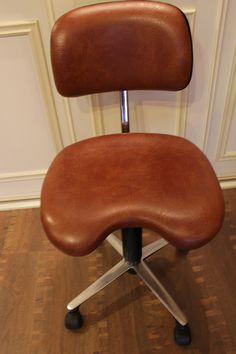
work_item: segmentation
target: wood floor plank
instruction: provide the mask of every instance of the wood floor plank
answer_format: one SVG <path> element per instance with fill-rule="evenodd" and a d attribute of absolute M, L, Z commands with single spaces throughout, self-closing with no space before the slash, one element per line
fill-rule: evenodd
<path fill-rule="evenodd" d="M 174 319 L 141 281 L 134 275 L 126 274 L 110 285 L 80 307 L 86 322 L 80 332 L 73 333 L 65 329 L 63 325 L 66 304 L 74 297 L 116 263 L 120 258 L 108 243 L 104 242 L 96 251 L 85 257 L 75 258 L 63 254 L 51 245 L 43 232 L 39 216 L 39 209 L 0 212 L 0 354 L 70 354 L 74 353 L 87 354 L 177 354 L 181 353 L 196 354 L 236 354 L 236 338 L 235 334 L 236 308 L 236 190 L 228 190 L 224 192 L 226 203 L 226 212 L 224 226 L 214 240 L 204 247 L 184 254 L 169 245 L 147 260 L 148 265 L 173 296 L 189 318 L 193 339 L 191 346 L 184 348 L 178 347 L 173 340 Z M 145 239 L 150 241 L 156 238 L 156 234 L 145 231 Z"/>

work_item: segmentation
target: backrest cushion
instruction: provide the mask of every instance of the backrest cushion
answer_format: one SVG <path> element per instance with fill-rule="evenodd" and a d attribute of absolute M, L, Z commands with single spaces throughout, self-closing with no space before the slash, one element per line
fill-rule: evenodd
<path fill-rule="evenodd" d="M 178 8 L 164 3 L 138 0 L 134 1 L 128 1 L 104 3 L 78 8 L 67 13 L 57 20 L 52 31 L 51 40 L 51 54 L 52 64 L 56 86 L 61 95 L 69 97 L 101 92 L 124 90 L 180 90 L 187 86 L 190 80 L 192 71 L 192 42 L 188 23 L 184 15 Z"/>

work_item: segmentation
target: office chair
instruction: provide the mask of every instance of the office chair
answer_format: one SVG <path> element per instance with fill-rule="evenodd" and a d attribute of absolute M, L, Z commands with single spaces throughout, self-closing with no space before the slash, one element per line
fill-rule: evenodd
<path fill-rule="evenodd" d="M 224 212 L 224 202 L 217 178 L 209 162 L 202 152 L 192 143 L 183 138 L 164 134 L 142 133 L 129 133 L 128 90 L 162 90 L 177 91 L 185 88 L 190 81 L 192 70 L 192 43 L 188 23 L 183 13 L 176 7 L 163 3 L 138 0 L 95 4 L 75 9 L 62 16 L 54 25 L 51 38 L 51 55 L 53 72 L 57 89 L 62 96 L 71 97 L 111 91 L 121 91 L 121 121 L 122 133 L 93 137 L 66 147 L 58 154 L 49 169 L 43 184 L 41 199 L 41 216 L 45 231 L 52 243 L 62 251 L 73 256 L 83 256 L 95 250 L 106 238 L 119 254 L 123 256 L 122 260 L 68 304 L 65 325 L 67 329 L 77 330 L 82 326 L 83 320 L 79 310 L 81 304 L 127 271 L 137 274 L 150 289 L 160 300 L 177 321 L 174 332 L 176 342 L 182 346 L 191 343 L 191 335 L 187 319 L 181 310 L 146 264 L 144 259 L 169 243 L 178 249 L 189 250 L 203 246 L 213 238 L 221 226 Z M 142 248 L 142 231 L 143 227 L 159 233 L 164 237 Z M 122 241 L 111 233 L 121 228 Z"/>

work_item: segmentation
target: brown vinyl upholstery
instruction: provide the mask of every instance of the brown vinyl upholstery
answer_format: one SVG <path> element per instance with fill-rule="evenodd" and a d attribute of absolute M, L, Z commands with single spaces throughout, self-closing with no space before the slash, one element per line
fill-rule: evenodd
<path fill-rule="evenodd" d="M 221 224 L 223 212 L 223 204 L 222 195 L 215 175 L 208 161 L 199 149 L 185 139 L 167 135 L 135 133 L 131 134 L 117 134 L 93 138 L 76 143 L 64 149 L 53 162 L 45 181 L 42 193 L 42 216 L 46 231 L 51 241 L 61 250 L 72 255 L 84 255 L 94 250 L 112 231 L 126 227 L 144 227 L 159 232 L 173 245 L 182 249 L 191 249 L 199 247 L 206 243 L 214 236 Z"/>
<path fill-rule="evenodd" d="M 185 139 L 168 135 L 140 133 L 131 133 L 97 137 L 76 143 L 62 150 L 52 163 L 44 182 L 41 199 L 41 214 L 44 227 L 49 238 L 60 250 L 72 255 L 85 255 L 93 250 L 114 230 L 127 227 L 144 227 L 161 233 L 170 243 L 179 248 L 192 249 L 204 245 L 215 235 L 221 225 L 224 212 L 224 203 L 218 181 L 208 160 L 197 147 Z M 188 23 L 182 12 L 173 6 L 162 3 L 143 1 L 126 1 L 88 6 L 71 11 L 60 18 L 56 23 L 52 32 L 51 47 L 53 72 L 58 91 L 65 96 L 74 96 L 107 91 L 127 89 L 147 89 L 176 90 L 183 89 L 190 80 L 192 68 L 192 46 Z"/>
<path fill-rule="evenodd" d="M 70 97 L 99 92 L 142 89 L 157 90 L 180 90 L 187 86 L 191 77 L 192 67 L 192 46 L 188 23 L 181 11 L 175 7 L 162 3 L 143 1 L 125 1 L 120 2 L 104 3 L 91 6 L 86 6 L 70 12 L 61 17 L 54 26 L 51 39 L 51 50 L 52 64 L 56 86 L 60 94 Z"/>

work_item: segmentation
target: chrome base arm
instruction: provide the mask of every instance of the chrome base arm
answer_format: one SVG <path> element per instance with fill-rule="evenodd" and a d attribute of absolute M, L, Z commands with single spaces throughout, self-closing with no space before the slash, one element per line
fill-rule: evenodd
<path fill-rule="evenodd" d="M 153 242 L 148 245 L 143 247 L 142 250 L 142 258 L 143 260 L 151 255 L 162 248 L 168 244 L 168 242 L 164 239 L 162 238 L 158 240 Z"/>
<path fill-rule="evenodd" d="M 86 289 L 75 298 L 66 306 L 69 311 L 73 310 L 78 307 L 84 302 L 90 298 L 105 287 L 116 279 L 124 273 L 130 268 L 128 263 L 126 263 L 124 259 L 123 259 L 118 263 L 102 276 L 98 279 Z"/>
<path fill-rule="evenodd" d="M 70 311 L 72 311 L 80 306 L 84 302 L 90 298 L 109 284 L 115 280 L 123 274 L 130 269 L 134 269 L 136 273 L 143 281 L 168 310 L 179 323 L 183 326 L 187 324 L 187 320 L 184 314 L 170 295 L 149 268 L 144 261 L 144 259 L 160 249 L 169 243 L 165 239 L 160 239 L 142 248 L 142 258 L 139 264 L 134 264 L 127 262 L 123 259 L 97 280 L 74 299 L 68 304 L 67 309 Z M 122 243 L 115 235 L 111 234 L 107 239 L 110 244 L 115 248 L 117 252 L 121 255 L 123 254 Z"/>
<path fill-rule="evenodd" d="M 114 234 L 110 234 L 106 239 L 115 250 L 122 256 L 123 256 L 123 249 L 121 240 L 116 236 Z"/>
<path fill-rule="evenodd" d="M 187 319 L 182 311 L 171 296 L 170 295 L 163 286 L 153 273 L 151 272 L 150 268 L 146 265 L 144 261 L 142 261 L 137 265 L 133 267 L 132 267 L 136 272 L 137 274 L 143 281 L 153 293 L 162 303 L 178 322 L 183 326 L 187 324 Z"/>

